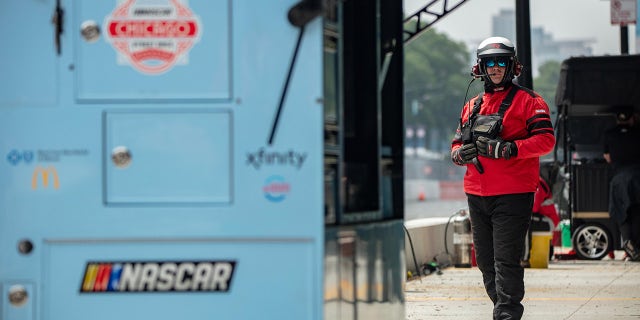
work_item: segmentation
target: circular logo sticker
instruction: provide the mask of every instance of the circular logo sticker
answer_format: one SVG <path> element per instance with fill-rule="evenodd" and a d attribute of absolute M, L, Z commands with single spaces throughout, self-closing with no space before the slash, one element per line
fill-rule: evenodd
<path fill-rule="evenodd" d="M 291 191 L 291 185 L 281 176 L 276 175 L 268 177 L 262 189 L 263 189 L 264 195 L 266 199 L 272 202 L 282 202 Z"/>
<path fill-rule="evenodd" d="M 106 17 L 104 24 L 106 39 L 125 59 L 133 67 L 144 74 L 160 74 L 169 70 L 181 60 L 186 61 L 186 56 L 193 45 L 198 42 L 201 32 L 201 24 L 198 17 L 183 3 L 178 0 L 158 0 L 152 1 L 126 0 L 116 7 L 112 13 Z"/>

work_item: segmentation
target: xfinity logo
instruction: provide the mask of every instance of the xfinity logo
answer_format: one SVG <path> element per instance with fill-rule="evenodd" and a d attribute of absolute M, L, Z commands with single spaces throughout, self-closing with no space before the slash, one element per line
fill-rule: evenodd
<path fill-rule="evenodd" d="M 265 148 L 260 148 L 257 152 L 251 153 L 247 153 L 247 164 L 252 166 L 256 169 L 259 169 L 263 166 L 272 166 L 276 165 L 287 166 L 291 166 L 300 169 L 303 165 L 307 157 L 307 153 L 298 152 L 291 150 L 283 152 L 273 151 L 270 152 L 265 150 Z"/>
<path fill-rule="evenodd" d="M 80 291 L 82 293 L 123 292 L 224 292 L 229 290 L 236 262 L 232 261 L 186 261 L 148 262 L 89 262 L 86 266 Z"/>

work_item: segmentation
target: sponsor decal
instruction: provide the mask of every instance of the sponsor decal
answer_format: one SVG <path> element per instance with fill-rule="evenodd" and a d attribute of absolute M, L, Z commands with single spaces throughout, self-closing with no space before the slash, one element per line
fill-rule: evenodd
<path fill-rule="evenodd" d="M 62 157 L 79 156 L 86 156 L 90 153 L 85 149 L 67 149 L 57 150 L 37 150 L 37 158 L 38 162 L 56 162 L 60 161 Z"/>
<path fill-rule="evenodd" d="M 259 169 L 264 166 L 290 166 L 300 170 L 308 156 L 306 152 L 298 152 L 294 150 L 282 151 L 268 151 L 261 147 L 258 151 L 247 153 L 247 165 L 253 166 L 255 169 Z"/>
<path fill-rule="evenodd" d="M 202 25 L 198 17 L 182 1 L 174 0 L 127 0 L 121 2 L 104 21 L 105 38 L 116 50 L 127 63 L 137 70 L 145 74 L 154 75 L 163 73 L 171 69 L 176 64 L 186 64 L 188 52 L 199 39 L 201 33 Z"/>
<path fill-rule="evenodd" d="M 90 152 L 86 149 L 48 149 L 28 150 L 20 151 L 14 149 L 7 154 L 6 158 L 9 163 L 15 166 L 22 162 L 26 164 L 29 164 L 35 160 L 37 162 L 59 162 L 62 158 L 66 157 L 87 156 Z"/>
<path fill-rule="evenodd" d="M 31 186 L 33 190 L 38 189 L 39 182 L 41 180 L 43 188 L 48 188 L 50 183 L 55 190 L 59 189 L 60 185 L 58 174 L 56 168 L 53 166 L 44 167 L 40 166 L 36 166 L 33 172 L 32 177 Z"/>
<path fill-rule="evenodd" d="M 30 150 L 22 151 L 15 150 L 11 150 L 7 155 L 7 159 L 9 163 L 15 166 L 16 165 L 22 161 L 24 161 L 24 163 L 28 164 L 32 162 L 34 157 L 34 152 Z"/>
<path fill-rule="evenodd" d="M 263 191 L 266 199 L 272 202 L 279 202 L 283 201 L 290 192 L 291 188 L 290 184 L 281 176 L 275 175 L 268 177 L 263 187 Z"/>
<path fill-rule="evenodd" d="M 236 263 L 235 261 L 143 261 L 137 262 L 132 261 L 128 262 L 87 262 L 80 289 L 80 293 L 125 293 L 148 292 L 225 292 L 229 291 Z"/>

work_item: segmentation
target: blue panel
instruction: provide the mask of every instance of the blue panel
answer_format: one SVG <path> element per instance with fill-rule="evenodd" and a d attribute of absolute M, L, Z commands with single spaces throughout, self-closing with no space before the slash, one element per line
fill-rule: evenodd
<path fill-rule="evenodd" d="M 77 97 L 81 102 L 106 100 L 110 101 L 148 99 L 231 99 L 230 46 L 230 6 L 228 1 L 182 1 L 168 0 L 146 1 L 98 1 L 72 1 L 76 11 L 73 26 L 79 30 L 83 23 L 93 21 L 101 27 L 101 38 L 92 42 L 79 37 L 75 44 L 77 53 L 76 76 Z"/>
<path fill-rule="evenodd" d="M 241 240 L 236 241 L 154 242 L 93 242 L 89 243 L 73 242 L 50 242 L 45 249 L 48 259 L 43 263 L 46 267 L 43 286 L 48 299 L 44 302 L 43 319 L 85 320 L 140 319 L 186 319 L 193 320 L 216 319 L 312 319 L 314 301 L 320 299 L 314 292 L 312 284 L 315 277 L 312 266 L 322 262 L 316 259 L 318 249 L 310 240 L 280 241 Z M 235 267 L 226 292 L 111 292 L 81 293 L 80 289 L 85 283 L 85 270 L 89 261 L 113 262 L 134 261 L 141 263 L 147 262 L 170 261 L 176 263 L 183 261 L 205 261 L 235 261 Z M 192 281 L 190 271 L 180 281 L 176 272 L 172 283 Z M 109 280 L 117 279 L 112 272 Z M 134 278 L 142 281 L 143 274 Z M 120 281 L 125 276 L 120 273 Z M 118 283 L 115 288 L 123 284 Z"/>
<path fill-rule="evenodd" d="M 0 262 L 0 284 L 22 280 L 40 291 L 33 305 L 33 317 L 46 320 L 113 319 L 322 319 L 323 187 L 322 26 L 319 18 L 306 26 L 273 143 L 267 143 L 300 30 L 288 22 L 286 13 L 298 0 L 256 1 L 135 0 L 136 4 L 186 4 L 198 21 L 202 32 L 182 59 L 159 73 L 146 74 L 121 57 L 106 35 L 112 11 L 129 0 L 60 0 L 66 14 L 61 56 L 55 56 L 51 20 L 56 0 L 13 0 L 0 2 L 0 25 L 17 33 L 1 33 L 0 39 L 23 46 L 0 50 L 2 60 L 17 62 L 0 64 L 0 137 L 0 196 Z M 82 274 L 88 261 L 199 261 L 232 260 L 238 262 L 230 292 L 97 294 L 79 294 Z M 91 43 L 81 37 L 81 24 L 92 19 L 102 28 L 101 38 Z M 128 166 L 116 167 L 111 158 L 112 149 L 126 146 L 132 157 Z M 33 242 L 35 251 L 23 255 L 14 249 L 22 238 Z M 16 30 L 4 23 L 32 22 Z M 5 303 L 1 303 L 0 317 L 7 313 Z M 21 82 L 14 86 L 5 79 Z M 146 9 L 138 12 L 163 12 Z"/>
<path fill-rule="evenodd" d="M 0 42 L 2 46 L 0 53 L 0 96 L 0 106 L 31 106 L 54 105 L 57 98 L 57 55 L 54 40 L 54 27 L 50 20 L 55 8 L 55 1 L 51 0 L 31 1 L 12 1 L 11 6 L 4 0 L 0 4 L 0 33 Z"/>
<path fill-rule="evenodd" d="M 119 203 L 229 203 L 231 199 L 231 153 L 230 113 L 180 111 L 175 112 L 142 113 L 110 112 L 105 115 L 106 202 L 110 204 Z M 117 167 L 111 160 L 112 151 L 118 147 L 126 147 L 131 153 L 131 163 L 125 167 Z"/>

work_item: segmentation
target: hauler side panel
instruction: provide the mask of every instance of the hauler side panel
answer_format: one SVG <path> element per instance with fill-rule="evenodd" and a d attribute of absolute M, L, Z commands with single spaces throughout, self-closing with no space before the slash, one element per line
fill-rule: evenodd
<path fill-rule="evenodd" d="M 293 0 L 269 1 L 108 0 L 104 1 L 26 0 L 0 3 L 0 22 L 4 29 L 0 41 L 8 47 L 0 51 L 0 154 L 0 196 L 0 318 L 13 320 L 146 319 L 322 319 L 323 196 L 322 21 L 314 18 L 303 30 L 287 21 L 287 13 L 297 2 Z"/>

